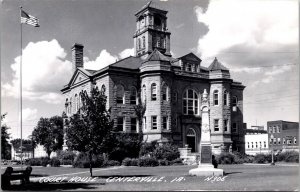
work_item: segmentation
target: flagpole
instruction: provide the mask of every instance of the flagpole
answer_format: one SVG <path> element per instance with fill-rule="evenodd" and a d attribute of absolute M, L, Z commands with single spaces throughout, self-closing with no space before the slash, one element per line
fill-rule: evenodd
<path fill-rule="evenodd" d="M 21 49 L 20 66 L 20 120 L 21 136 L 21 140 L 20 144 L 21 148 L 21 167 L 23 170 L 23 150 L 22 133 L 22 22 L 20 21 L 21 38 Z M 20 6 L 20 20 L 22 16 L 22 6 Z"/>

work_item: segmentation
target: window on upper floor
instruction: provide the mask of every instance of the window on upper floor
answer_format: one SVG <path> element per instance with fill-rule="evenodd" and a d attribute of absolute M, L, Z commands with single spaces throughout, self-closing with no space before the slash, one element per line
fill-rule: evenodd
<path fill-rule="evenodd" d="M 253 142 L 251 142 L 251 147 L 254 148 Z"/>
<path fill-rule="evenodd" d="M 118 104 L 124 104 L 124 99 L 125 101 L 124 96 L 125 96 L 124 93 L 124 89 L 122 85 L 117 85 L 117 92 L 116 96 L 117 98 L 116 99 Z"/>
<path fill-rule="evenodd" d="M 153 129 L 157 129 L 157 116 L 152 116 L 151 119 L 151 128 Z"/>
<path fill-rule="evenodd" d="M 277 133 L 280 133 L 280 128 L 277 124 Z"/>
<path fill-rule="evenodd" d="M 266 145 L 266 141 L 264 141 L 264 148 L 268 147 Z"/>
<path fill-rule="evenodd" d="M 214 105 L 218 105 L 219 103 L 219 97 L 218 99 L 219 95 L 218 90 L 215 90 L 213 93 L 213 101 Z"/>
<path fill-rule="evenodd" d="M 215 132 L 219 131 L 219 119 L 215 119 L 214 122 L 214 130 Z"/>
<path fill-rule="evenodd" d="M 272 127 L 269 127 L 269 133 L 272 133 Z"/>
<path fill-rule="evenodd" d="M 186 65 L 186 71 L 191 72 L 192 72 L 192 64 L 188 63 Z"/>
<path fill-rule="evenodd" d="M 281 138 L 277 138 L 279 139 L 277 140 L 279 145 L 281 144 Z"/>
<path fill-rule="evenodd" d="M 142 37 L 143 44 L 143 48 L 145 48 L 146 47 L 145 36 Z"/>
<path fill-rule="evenodd" d="M 100 92 L 102 92 L 100 93 L 105 95 L 106 88 L 105 85 L 102 85 L 101 88 Z"/>
<path fill-rule="evenodd" d="M 273 133 L 276 133 L 276 128 L 277 127 L 273 126 Z"/>
<path fill-rule="evenodd" d="M 142 90 L 142 101 L 145 102 L 146 100 L 146 85 L 143 85 Z"/>
<path fill-rule="evenodd" d="M 283 144 L 286 144 L 286 140 L 287 139 L 283 138 Z"/>
<path fill-rule="evenodd" d="M 236 96 L 233 96 L 232 101 L 232 103 L 233 111 L 237 111 L 237 106 L 238 100 Z"/>
<path fill-rule="evenodd" d="M 237 133 L 238 131 L 238 127 L 237 122 L 233 122 L 232 125 L 232 133 Z"/>
<path fill-rule="evenodd" d="M 194 90 L 190 89 L 189 89 L 185 91 L 183 95 L 183 113 L 186 115 L 198 115 L 198 95 Z"/>
<path fill-rule="evenodd" d="M 162 119 L 162 128 L 164 129 L 168 129 L 168 117 L 167 116 L 163 116 Z"/>
<path fill-rule="evenodd" d="M 228 92 L 226 91 L 224 91 L 223 99 L 224 99 L 223 103 L 226 107 L 228 104 Z"/>
<path fill-rule="evenodd" d="M 164 101 L 168 101 L 168 94 L 169 90 L 168 92 L 168 86 L 164 84 L 162 87 L 162 100 Z"/>
<path fill-rule="evenodd" d="M 137 103 L 137 92 L 135 87 L 131 87 L 130 94 L 130 104 L 132 104 L 136 105 Z"/>
<path fill-rule="evenodd" d="M 154 82 L 151 86 L 151 99 L 152 101 L 156 101 L 157 97 L 157 86 Z"/>
<path fill-rule="evenodd" d="M 224 122 L 224 132 L 227 132 L 228 130 L 228 119 L 225 119 Z"/>
<path fill-rule="evenodd" d="M 178 92 L 174 91 L 172 97 L 172 102 L 177 102 L 177 93 Z"/>
<path fill-rule="evenodd" d="M 255 142 L 255 148 L 258 148 L 258 144 L 259 143 Z"/>
<path fill-rule="evenodd" d="M 297 144 L 297 139 L 298 138 L 294 137 L 294 144 Z"/>
<path fill-rule="evenodd" d="M 74 97 L 75 107 L 75 112 L 76 114 L 79 108 L 78 97 L 78 96 L 76 93 Z"/>

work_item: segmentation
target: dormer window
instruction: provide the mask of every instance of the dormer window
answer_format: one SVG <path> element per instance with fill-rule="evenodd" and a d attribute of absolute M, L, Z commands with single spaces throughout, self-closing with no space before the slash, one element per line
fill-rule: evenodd
<path fill-rule="evenodd" d="M 187 63 L 186 66 L 186 71 L 191 72 L 192 72 L 192 64 Z"/>

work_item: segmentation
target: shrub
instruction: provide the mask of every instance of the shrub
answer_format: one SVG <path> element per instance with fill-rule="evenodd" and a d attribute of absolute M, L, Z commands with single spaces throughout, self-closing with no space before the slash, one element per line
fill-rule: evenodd
<path fill-rule="evenodd" d="M 170 164 L 171 165 L 183 165 L 182 159 L 181 158 L 177 158 L 177 159 L 172 160 Z"/>
<path fill-rule="evenodd" d="M 160 159 L 162 160 L 158 160 L 159 164 L 159 166 L 166 166 L 171 164 L 171 162 L 165 159 Z"/>
<path fill-rule="evenodd" d="M 139 154 L 139 156 L 152 156 L 154 150 L 155 150 L 157 143 L 158 142 L 152 142 L 150 143 L 143 143 L 143 144 L 140 149 Z"/>
<path fill-rule="evenodd" d="M 54 157 L 50 160 L 50 163 L 53 168 L 54 167 L 60 167 L 60 160 L 58 158 Z"/>
<path fill-rule="evenodd" d="M 61 161 L 59 162 L 63 165 L 72 165 L 73 162 L 76 156 L 76 153 L 72 151 L 65 150 L 61 150 L 57 152 L 57 158 Z"/>
<path fill-rule="evenodd" d="M 127 166 L 138 166 L 138 159 L 134 158 L 126 158 L 122 161 L 122 165 Z"/>
<path fill-rule="evenodd" d="M 116 160 L 120 162 L 127 157 L 132 158 L 137 158 L 139 155 L 140 148 L 140 144 L 138 140 L 138 134 L 134 134 L 123 133 L 119 134 L 118 134 L 114 140 L 115 140 L 111 147 L 111 150 L 109 150 L 109 159 L 112 160 Z"/>
<path fill-rule="evenodd" d="M 74 160 L 73 165 L 73 167 L 82 168 L 88 168 L 90 166 L 89 162 L 89 158 L 87 153 L 79 153 Z M 93 155 L 92 160 L 92 167 L 94 168 L 98 167 L 102 167 L 104 163 L 104 159 L 103 155 Z"/>
<path fill-rule="evenodd" d="M 103 164 L 103 166 L 119 166 L 120 164 L 120 162 L 115 160 L 107 160 L 109 161 L 105 161 Z"/>
<path fill-rule="evenodd" d="M 157 159 L 161 159 L 161 160 L 165 159 L 169 161 L 175 160 L 175 159 L 179 158 L 180 154 L 179 150 L 178 152 L 178 147 L 169 143 L 165 143 L 167 144 L 160 145 L 155 148 L 153 152 L 153 157 L 155 157 Z"/>
<path fill-rule="evenodd" d="M 297 162 L 298 164 L 299 160 L 299 153 L 295 151 L 285 151 L 287 152 L 282 152 L 277 155 L 276 157 L 277 161 L 293 162 Z"/>
<path fill-rule="evenodd" d="M 41 159 L 39 158 L 32 158 L 28 160 L 27 164 L 31 166 L 41 166 Z"/>
<path fill-rule="evenodd" d="M 216 160 L 218 163 L 219 164 L 230 164 L 234 163 L 234 155 L 230 153 L 226 152 L 222 152 L 220 155 L 216 156 Z"/>
<path fill-rule="evenodd" d="M 41 165 L 45 167 L 49 164 L 50 164 L 50 159 L 47 157 L 41 157 Z"/>
<path fill-rule="evenodd" d="M 271 163 L 272 161 L 272 155 L 270 154 L 256 154 L 258 155 L 254 156 L 254 163 Z M 274 154 L 274 161 L 276 161 L 276 157 Z"/>
<path fill-rule="evenodd" d="M 143 167 L 149 167 L 147 166 L 151 167 L 158 166 L 159 164 L 158 160 L 152 157 L 141 157 L 138 162 L 138 166 Z"/>

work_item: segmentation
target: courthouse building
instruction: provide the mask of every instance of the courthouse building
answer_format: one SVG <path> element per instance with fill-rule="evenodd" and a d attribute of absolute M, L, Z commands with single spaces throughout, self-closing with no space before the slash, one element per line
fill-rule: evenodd
<path fill-rule="evenodd" d="M 134 50 L 134 55 L 115 62 L 106 67 L 96 71 L 83 69 L 83 45 L 75 44 L 72 48 L 72 58 L 74 69 L 74 73 L 68 84 L 61 90 L 65 98 L 65 112 L 68 117 L 80 110 L 80 92 L 84 90 L 88 92 L 95 86 L 104 90 L 107 97 L 107 107 L 111 107 L 112 111 L 111 116 L 114 120 L 114 124 L 120 132 L 136 133 L 138 129 L 138 121 L 133 107 L 138 103 L 138 96 L 141 95 L 141 101 L 146 104 L 146 111 L 144 116 L 142 129 L 145 141 L 173 142 L 182 147 L 188 145 L 194 152 L 198 152 L 201 138 L 201 109 L 202 95 L 206 89 L 209 99 L 209 107 L 211 138 L 213 152 L 218 153 L 222 150 L 245 151 L 245 133 L 243 119 L 243 91 L 245 87 L 241 83 L 231 79 L 229 69 L 225 68 L 216 57 L 209 67 L 202 66 L 202 60 L 191 52 L 177 58 L 172 57 L 170 39 L 171 33 L 168 29 L 167 20 L 167 11 L 150 2 L 136 12 L 136 29 L 133 36 Z"/>

